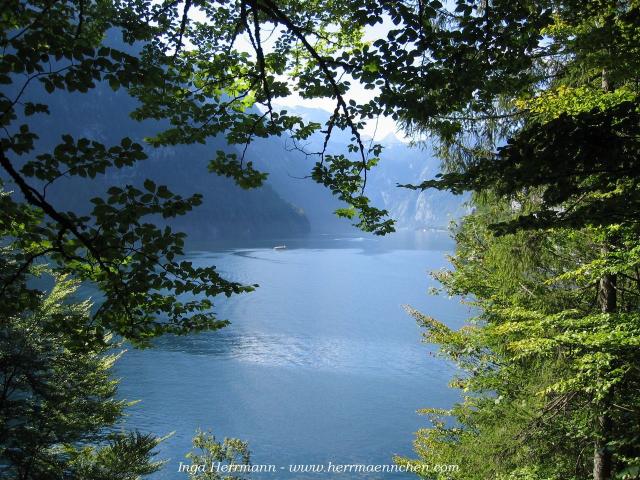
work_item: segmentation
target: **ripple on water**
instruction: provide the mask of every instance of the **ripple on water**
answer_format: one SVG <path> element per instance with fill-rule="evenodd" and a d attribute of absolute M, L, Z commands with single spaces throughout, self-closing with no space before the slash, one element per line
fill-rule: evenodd
<path fill-rule="evenodd" d="M 419 371 L 425 372 L 424 367 L 429 366 L 428 372 L 441 376 L 443 371 L 452 370 L 448 366 L 429 357 L 429 350 L 424 344 L 408 345 L 404 343 L 325 337 L 314 337 L 274 333 L 221 331 L 183 337 L 166 337 L 157 341 L 156 348 L 166 351 L 262 365 L 267 366 L 304 368 L 362 375 L 412 375 Z"/>

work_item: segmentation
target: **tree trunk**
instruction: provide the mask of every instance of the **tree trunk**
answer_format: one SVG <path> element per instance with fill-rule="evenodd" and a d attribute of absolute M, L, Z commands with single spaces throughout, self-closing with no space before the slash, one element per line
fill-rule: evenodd
<path fill-rule="evenodd" d="M 594 457 L 593 480 L 610 480 L 612 477 L 612 456 L 610 451 L 605 447 L 611 430 L 612 422 L 608 411 L 609 407 L 608 402 L 605 398 L 597 407 L 602 413 L 597 417 L 596 430 L 596 438 L 594 448 Z M 617 279 L 615 275 L 605 275 L 599 280 L 598 297 L 598 303 L 603 313 L 614 313 L 617 308 L 617 294 L 616 287 Z"/>
<path fill-rule="evenodd" d="M 609 414 L 606 413 L 597 417 L 598 436 L 596 439 L 594 447 L 594 456 L 593 479 L 596 480 L 610 480 L 612 477 L 612 463 L 611 452 L 606 449 L 606 443 L 608 434 L 611 428 L 611 420 Z"/>

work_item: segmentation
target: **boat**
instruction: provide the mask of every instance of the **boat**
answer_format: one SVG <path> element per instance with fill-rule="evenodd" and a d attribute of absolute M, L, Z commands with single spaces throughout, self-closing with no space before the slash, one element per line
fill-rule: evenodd
<path fill-rule="evenodd" d="M 273 247 L 274 250 L 283 250 L 287 248 L 286 245 L 281 245 Z"/>

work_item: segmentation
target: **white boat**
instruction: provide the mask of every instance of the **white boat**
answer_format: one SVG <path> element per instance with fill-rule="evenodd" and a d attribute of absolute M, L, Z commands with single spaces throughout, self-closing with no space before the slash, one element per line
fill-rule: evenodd
<path fill-rule="evenodd" d="M 281 245 L 273 247 L 274 250 L 282 250 L 287 248 L 286 245 Z"/>

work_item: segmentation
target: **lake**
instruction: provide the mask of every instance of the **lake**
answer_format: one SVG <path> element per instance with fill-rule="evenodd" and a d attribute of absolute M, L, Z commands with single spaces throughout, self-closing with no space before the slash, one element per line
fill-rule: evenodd
<path fill-rule="evenodd" d="M 176 432 L 159 446 L 159 456 L 169 462 L 153 479 L 187 478 L 177 471 L 196 429 L 211 430 L 217 438 L 236 437 L 249 442 L 253 464 L 276 464 L 278 474 L 253 474 L 251 478 L 416 478 L 402 473 L 372 474 L 289 473 L 289 464 L 391 464 L 394 454 L 411 455 L 414 432 L 429 423 L 415 411 L 425 407 L 449 407 L 459 395 L 447 387 L 455 368 L 433 355 L 434 347 L 421 343 L 421 330 L 401 306 L 406 303 L 456 328 L 463 324 L 470 311 L 456 299 L 429 295 L 427 289 L 435 284 L 427 272 L 447 267 L 446 255 L 453 245 L 445 233 L 421 232 L 385 238 L 325 235 L 306 238 L 259 242 L 241 247 L 225 245 L 191 251 L 188 258 L 196 265 L 214 265 L 230 279 L 261 285 L 255 292 L 223 300 L 216 310 L 233 324 L 219 331 L 183 337 L 163 337 L 150 350 L 129 350 L 117 364 L 117 375 L 122 378 L 120 397 L 141 402 L 128 410 L 127 426 L 160 435 Z M 272 246 L 286 244 L 285 250 L 274 250 Z"/>

